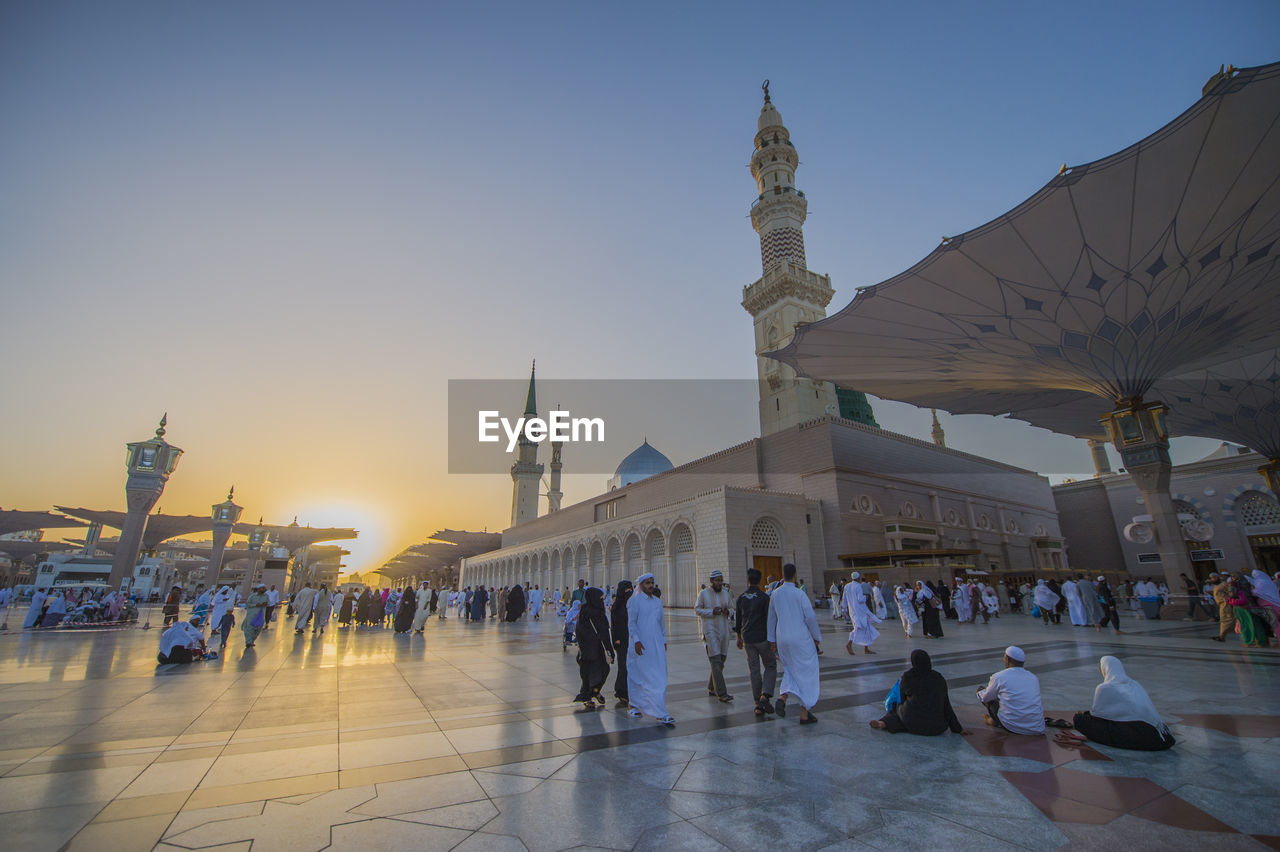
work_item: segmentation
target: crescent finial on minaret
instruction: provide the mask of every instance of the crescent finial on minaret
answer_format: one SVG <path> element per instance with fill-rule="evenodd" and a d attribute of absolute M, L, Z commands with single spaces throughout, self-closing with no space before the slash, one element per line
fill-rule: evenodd
<path fill-rule="evenodd" d="M 761 87 L 764 95 L 764 103 L 771 103 L 771 99 L 769 90 L 770 84 L 770 80 L 766 78 L 763 82 Z"/>

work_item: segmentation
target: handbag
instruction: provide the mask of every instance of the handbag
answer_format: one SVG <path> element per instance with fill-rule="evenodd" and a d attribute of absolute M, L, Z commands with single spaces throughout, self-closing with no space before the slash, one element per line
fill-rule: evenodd
<path fill-rule="evenodd" d="M 256 628 L 261 629 L 264 625 L 264 610 L 260 607 L 250 621 L 250 626 Z"/>
<path fill-rule="evenodd" d="M 893 686 L 883 702 L 886 712 L 892 712 L 896 707 L 902 703 L 902 699 L 900 687 L 900 678 Z"/>

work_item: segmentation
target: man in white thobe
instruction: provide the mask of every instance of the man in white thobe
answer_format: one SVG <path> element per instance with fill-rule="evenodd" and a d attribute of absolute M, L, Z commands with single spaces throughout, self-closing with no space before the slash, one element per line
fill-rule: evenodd
<path fill-rule="evenodd" d="M 843 593 L 838 581 L 833 582 L 829 590 L 829 596 L 833 620 L 838 620 L 842 618 L 843 602 Z"/>
<path fill-rule="evenodd" d="M 957 614 L 957 618 L 960 623 L 964 623 L 970 621 L 972 616 L 970 595 L 968 585 L 961 579 L 957 578 L 952 599 L 953 606 Z"/>
<path fill-rule="evenodd" d="M 1075 626 L 1089 626 L 1082 597 L 1076 582 L 1069 579 L 1061 583 L 1061 591 L 1068 604 L 1068 613 L 1071 624 Z"/>
<path fill-rule="evenodd" d="M 293 604 L 296 618 L 295 623 L 295 634 L 301 634 L 306 626 L 312 614 L 316 602 L 317 590 L 313 589 L 308 581 L 304 587 L 296 593 Z"/>
<path fill-rule="evenodd" d="M 666 638 L 662 600 L 654 594 L 654 575 L 646 572 L 637 579 L 637 592 L 630 597 L 627 606 L 628 631 L 627 668 L 628 696 L 631 707 L 627 713 L 635 719 L 646 713 L 667 726 L 676 720 L 668 713 L 665 702 L 667 685 Z"/>
<path fill-rule="evenodd" d="M 846 584 L 844 595 L 845 600 L 844 605 L 849 614 L 850 623 L 854 630 L 850 632 L 846 647 L 849 654 L 854 654 L 853 648 L 855 644 L 863 646 L 864 654 L 874 654 L 870 647 L 880 635 L 874 624 L 883 621 L 878 615 L 870 610 L 860 572 L 855 571 L 851 576 L 852 582 Z"/>
<path fill-rule="evenodd" d="M 701 590 L 695 604 L 695 612 L 699 617 L 702 636 L 710 664 L 711 674 L 707 686 L 708 695 L 718 698 L 722 702 L 732 701 L 733 696 L 727 693 L 723 671 L 729 645 L 729 613 L 732 607 L 730 594 L 723 582 L 723 572 L 717 569 L 710 574 L 710 586 Z"/>
<path fill-rule="evenodd" d="M 529 595 L 529 609 L 532 611 L 534 620 L 540 620 L 540 613 L 543 606 L 544 595 L 539 585 L 535 585 Z"/>
<path fill-rule="evenodd" d="M 416 600 L 416 609 L 411 628 L 412 632 L 423 633 L 425 624 L 430 612 L 431 590 L 429 581 L 422 581 Z"/>
<path fill-rule="evenodd" d="M 38 589 L 33 595 L 31 603 L 23 623 L 23 628 L 25 629 L 33 627 L 42 614 L 43 606 L 48 596 L 47 592 L 42 589 Z"/>
<path fill-rule="evenodd" d="M 787 700 L 793 696 L 801 705 L 801 724 L 809 724 L 817 721 L 817 716 L 809 712 L 819 699 L 819 660 L 821 635 L 811 601 L 795 584 L 796 568 L 792 563 L 783 565 L 784 583 L 776 588 L 770 598 L 767 626 L 767 638 L 784 668 L 778 701 L 774 704 L 778 716 L 785 717 Z"/>

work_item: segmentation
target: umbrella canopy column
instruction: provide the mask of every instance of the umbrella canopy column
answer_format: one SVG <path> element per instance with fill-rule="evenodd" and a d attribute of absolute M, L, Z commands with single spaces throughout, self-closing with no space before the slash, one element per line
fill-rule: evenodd
<path fill-rule="evenodd" d="M 1164 420 L 1168 410 L 1161 402 L 1145 403 L 1135 400 L 1126 405 L 1122 404 L 1102 419 L 1109 431 L 1114 445 L 1120 454 L 1126 470 L 1139 490 L 1152 520 L 1155 538 L 1153 543 L 1159 553 L 1165 580 L 1171 589 L 1179 588 L 1182 573 L 1191 578 L 1196 575 L 1185 544 L 1170 490 L 1172 464 L 1168 450 L 1169 442 Z"/>

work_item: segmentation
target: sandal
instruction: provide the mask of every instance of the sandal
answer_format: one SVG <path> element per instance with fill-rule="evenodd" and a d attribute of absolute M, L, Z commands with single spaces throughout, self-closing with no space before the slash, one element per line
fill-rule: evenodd
<path fill-rule="evenodd" d="M 1046 727 L 1050 727 L 1064 729 L 1072 729 L 1072 723 L 1062 719 L 1054 719 L 1049 717 L 1045 717 L 1044 722 Z"/>

